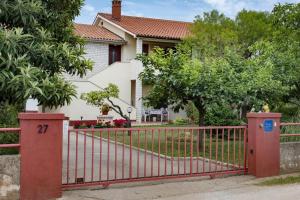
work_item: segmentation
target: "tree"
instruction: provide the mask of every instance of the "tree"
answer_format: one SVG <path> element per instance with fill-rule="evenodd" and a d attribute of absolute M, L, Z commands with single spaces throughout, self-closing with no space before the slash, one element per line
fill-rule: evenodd
<path fill-rule="evenodd" d="M 252 107 L 260 108 L 264 104 L 281 97 L 286 94 L 287 88 L 282 83 L 280 79 L 276 79 L 276 70 L 268 55 L 271 50 L 267 51 L 261 51 L 265 48 L 264 44 L 259 44 L 250 49 L 251 52 L 260 53 L 247 60 L 242 56 L 230 49 L 225 49 L 223 57 L 215 57 L 207 58 L 203 61 L 196 59 L 192 59 L 191 51 L 184 47 L 178 46 L 176 51 L 171 50 L 165 54 L 164 49 L 156 49 L 149 56 L 141 55 L 137 58 L 142 61 L 144 65 L 144 71 L 140 74 L 140 78 L 147 84 L 153 85 L 148 96 L 144 98 L 145 102 L 148 106 L 159 107 L 167 105 L 172 105 L 174 110 L 177 111 L 184 108 L 190 101 L 195 105 L 199 113 L 199 126 L 205 126 L 206 116 L 209 111 L 217 112 L 222 109 L 227 108 L 227 110 L 240 110 L 244 105 L 250 111 Z M 237 114 L 236 119 L 240 118 Z"/>
<path fill-rule="evenodd" d="M 240 52 L 246 57 L 244 58 L 249 58 L 251 55 L 249 49 L 249 48 L 257 42 L 261 40 L 263 40 L 271 38 L 273 30 L 271 16 L 271 14 L 267 12 L 263 12 L 253 11 L 241 10 L 243 11 L 239 12 L 235 20 L 236 27 L 237 29 L 238 41 L 240 48 Z"/>
<path fill-rule="evenodd" d="M 284 84 L 290 87 L 290 93 L 285 97 L 284 102 L 292 103 L 298 106 L 300 105 L 300 22 L 300 3 L 295 4 L 279 4 L 275 6 L 272 12 L 272 24 L 275 30 L 276 30 L 273 35 L 272 42 L 274 49 L 270 56 L 279 73 L 278 74 L 279 78 L 284 82 Z"/>
<path fill-rule="evenodd" d="M 249 48 L 249 51 L 252 56 L 245 60 L 245 64 L 240 74 L 240 86 L 241 86 L 239 90 L 242 98 L 241 107 L 247 109 L 243 113 L 245 118 L 245 113 L 250 111 L 251 109 L 255 109 L 255 111 L 260 111 L 263 104 L 268 104 L 273 108 L 279 102 L 280 102 L 284 95 L 288 94 L 290 87 L 283 82 L 279 71 L 276 65 L 273 61 L 274 45 L 270 42 L 265 41 L 257 42 Z"/>
<path fill-rule="evenodd" d="M 65 80 L 62 75 L 66 74 L 82 76 L 85 75 L 86 71 L 92 68 L 91 62 L 83 57 L 84 53 L 83 43 L 85 42 L 80 38 L 74 35 L 73 19 L 78 15 L 83 2 L 82 0 L 67 0 L 63 1 L 57 0 L 2 0 L 0 3 L 0 91 L 0 104 L 6 103 L 11 104 L 23 104 L 30 96 L 37 99 L 42 106 L 51 108 L 61 106 L 71 102 L 72 97 L 75 97 L 76 92 L 71 83 Z"/>
<path fill-rule="evenodd" d="M 187 105 L 189 101 L 193 102 L 200 114 L 199 121 L 199 125 L 203 126 L 206 112 L 209 106 L 213 104 L 220 104 L 227 101 L 231 98 L 236 84 L 233 82 L 237 81 L 234 70 L 230 64 L 226 60 L 221 58 L 213 59 L 207 59 L 203 62 L 196 59 L 191 59 L 191 52 L 186 50 L 185 48 L 178 47 L 176 51 L 170 50 L 167 54 L 161 49 L 155 49 L 153 53 L 148 56 L 142 55 L 138 57 L 143 63 L 145 68 L 140 77 L 144 82 L 153 85 L 153 87 L 149 94 L 145 99 L 146 104 L 155 107 L 161 106 L 159 102 L 164 102 L 165 105 L 173 105 L 173 109 L 177 111 Z"/>
<path fill-rule="evenodd" d="M 144 102 L 149 106 L 158 107 L 165 107 L 172 104 L 176 112 L 190 101 L 195 105 L 200 114 L 199 125 L 222 120 L 208 120 L 207 117 L 216 116 L 224 117 L 219 111 L 233 111 L 226 116 L 234 114 L 241 118 L 245 118 L 247 112 L 254 109 L 259 112 L 264 104 L 268 104 L 273 108 L 284 99 L 287 98 L 289 102 L 299 100 L 300 88 L 299 76 L 300 72 L 299 63 L 300 42 L 299 25 L 300 17 L 299 4 L 276 5 L 271 14 L 263 12 L 245 11 L 240 12 L 234 21 L 215 11 L 205 13 L 203 17 L 197 17 L 191 29 L 191 36 L 178 46 L 176 50 L 165 53 L 162 49 L 156 49 L 149 56 L 141 55 L 137 58 L 142 61 L 145 67 L 140 76 L 144 83 L 154 85 Z"/>
<path fill-rule="evenodd" d="M 108 106 L 117 113 L 123 118 L 127 121 L 127 127 L 131 127 L 131 121 L 129 117 L 125 114 L 123 112 L 120 106 L 119 106 L 113 102 L 112 98 L 118 98 L 119 96 L 119 90 L 117 86 L 113 84 L 109 84 L 108 87 L 105 88 L 101 91 L 92 91 L 88 93 L 84 93 L 81 95 L 81 99 L 86 101 L 88 103 L 87 104 L 99 107 L 100 108 L 104 106 L 106 106 L 107 102 L 111 105 Z"/>
<path fill-rule="evenodd" d="M 192 48 L 193 52 L 193 57 L 197 57 L 198 59 L 205 60 L 206 57 L 220 57 L 224 55 L 225 48 L 229 46 L 233 47 L 237 45 L 238 38 L 234 21 L 227 17 L 223 14 L 220 14 L 216 9 L 208 13 L 206 11 L 202 17 L 197 15 L 191 28 L 192 35 L 186 40 Z"/>

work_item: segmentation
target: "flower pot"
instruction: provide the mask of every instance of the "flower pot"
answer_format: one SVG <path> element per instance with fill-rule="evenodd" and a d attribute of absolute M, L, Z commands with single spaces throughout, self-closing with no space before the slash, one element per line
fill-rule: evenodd
<path fill-rule="evenodd" d="M 102 115 L 108 115 L 108 112 L 110 111 L 102 111 Z"/>

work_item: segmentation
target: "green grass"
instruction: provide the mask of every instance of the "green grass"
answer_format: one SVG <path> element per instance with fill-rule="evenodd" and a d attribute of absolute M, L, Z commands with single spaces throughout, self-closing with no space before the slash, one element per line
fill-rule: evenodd
<path fill-rule="evenodd" d="M 288 176 L 290 177 L 281 178 L 277 178 L 265 181 L 262 182 L 257 184 L 257 185 L 262 186 L 267 186 L 284 185 L 291 184 L 300 183 L 300 176 Z"/>
<path fill-rule="evenodd" d="M 282 127 L 281 128 L 281 134 L 300 134 L 300 126 L 284 126 Z M 280 140 L 281 143 L 290 142 L 300 142 L 300 137 L 298 136 L 290 136 L 286 137 L 281 137 Z"/>
<path fill-rule="evenodd" d="M 131 134 L 127 132 L 102 132 L 101 138 L 102 137 L 107 139 L 109 135 L 110 140 L 115 141 L 129 145 L 131 142 L 133 146 L 146 150 L 151 151 L 172 157 L 191 157 L 189 156 L 198 157 L 204 157 L 208 159 L 216 160 L 229 163 L 243 166 L 244 158 L 244 139 L 243 132 L 238 130 L 234 134 L 234 130 L 230 132 L 230 138 L 228 141 L 228 131 L 223 134 L 221 129 L 218 134 L 215 131 L 211 133 L 207 130 L 204 136 L 203 132 L 199 134 L 199 139 L 197 130 L 191 131 L 193 130 L 177 130 L 173 132 L 170 130 L 166 131 L 162 128 L 160 133 L 157 129 L 147 129 L 148 131 L 143 130 L 139 132 L 133 131 Z M 94 135 L 100 136 L 99 132 Z M 199 142 L 201 147 L 199 149 Z M 205 140 L 205 149 L 204 146 L 204 142 Z M 221 141 L 223 136 L 223 142 Z M 152 134 L 152 130 L 153 130 L 153 137 Z M 174 150 L 172 154 L 172 149 Z"/>
<path fill-rule="evenodd" d="M 175 127 L 197 127 L 197 125 L 193 124 L 174 124 L 168 123 L 170 124 L 162 124 L 152 125 L 152 124 L 148 126 L 142 125 L 133 126 L 132 128 L 143 128 L 141 129 L 145 128 L 143 129 L 148 128 L 160 128 Z"/>

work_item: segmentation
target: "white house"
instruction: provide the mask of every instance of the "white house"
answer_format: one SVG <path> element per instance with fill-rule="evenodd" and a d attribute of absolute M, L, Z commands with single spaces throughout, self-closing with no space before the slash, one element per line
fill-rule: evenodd
<path fill-rule="evenodd" d="M 66 76 L 77 88 L 78 95 L 94 90 L 100 90 L 112 83 L 116 84 L 120 90 L 120 94 L 119 99 L 113 99 L 125 112 L 128 107 L 132 107 L 133 111 L 131 115 L 131 119 L 141 122 L 145 108 L 143 108 L 142 97 L 147 94 L 149 87 L 142 84 L 138 77 L 139 73 L 143 70 L 142 62 L 135 60 L 137 54 L 144 53 L 148 54 L 154 47 L 169 48 L 173 47 L 189 34 L 189 27 L 191 23 L 168 20 L 139 17 L 121 15 L 121 0 L 112 0 L 112 14 L 98 13 L 92 25 L 82 24 L 75 24 L 76 34 L 85 38 L 87 42 L 86 47 L 86 57 L 94 61 L 94 67 L 93 71 L 88 73 L 86 77 L 82 78 Z M 71 105 L 63 107 L 56 111 L 63 112 L 73 120 L 77 120 L 82 117 L 87 120 L 94 119 L 100 114 L 98 108 L 86 105 L 86 103 L 79 98 L 73 100 Z M 178 115 L 184 115 L 184 113 L 176 114 L 170 111 L 170 119 L 174 119 Z M 119 118 L 116 113 L 110 112 L 117 118 Z"/>

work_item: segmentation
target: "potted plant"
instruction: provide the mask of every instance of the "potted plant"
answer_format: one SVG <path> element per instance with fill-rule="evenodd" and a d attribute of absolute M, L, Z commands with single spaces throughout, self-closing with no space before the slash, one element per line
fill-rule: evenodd
<path fill-rule="evenodd" d="M 120 106 L 114 103 L 113 98 L 118 98 L 119 96 L 119 87 L 113 84 L 109 84 L 108 87 L 107 87 L 100 91 L 92 91 L 88 93 L 85 93 L 81 94 L 81 99 L 87 102 L 88 105 L 92 105 L 97 107 L 101 109 L 101 113 L 106 116 L 110 110 L 112 110 L 117 113 L 125 120 L 128 122 L 126 126 L 127 127 L 131 127 L 131 123 L 130 119 L 124 112 Z"/>
<path fill-rule="evenodd" d="M 101 108 L 102 115 L 108 115 L 108 113 L 110 110 L 110 106 L 107 104 L 103 104 Z"/>

